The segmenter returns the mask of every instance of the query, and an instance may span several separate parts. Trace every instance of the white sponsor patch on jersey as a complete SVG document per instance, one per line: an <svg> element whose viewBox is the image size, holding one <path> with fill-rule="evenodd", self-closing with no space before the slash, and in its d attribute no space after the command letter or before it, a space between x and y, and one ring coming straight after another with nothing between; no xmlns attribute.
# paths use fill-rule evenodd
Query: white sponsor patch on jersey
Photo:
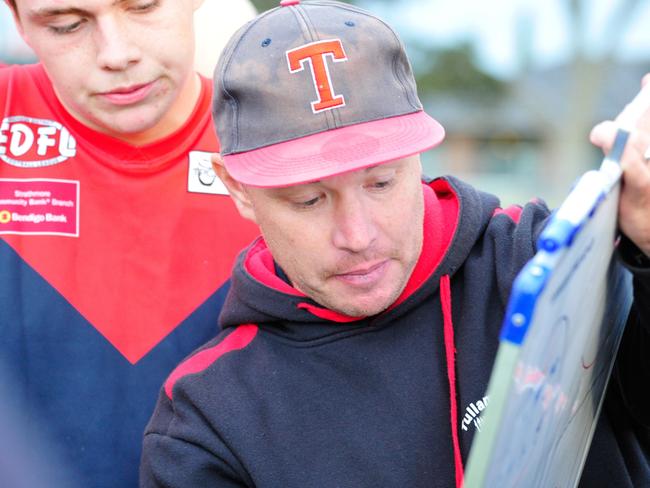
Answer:
<svg viewBox="0 0 650 488"><path fill-rule="evenodd" d="M188 189L189 192L221 195L229 195L228 191L223 183L217 176L212 167L211 160L211 153L203 151L189 151Z"/></svg>

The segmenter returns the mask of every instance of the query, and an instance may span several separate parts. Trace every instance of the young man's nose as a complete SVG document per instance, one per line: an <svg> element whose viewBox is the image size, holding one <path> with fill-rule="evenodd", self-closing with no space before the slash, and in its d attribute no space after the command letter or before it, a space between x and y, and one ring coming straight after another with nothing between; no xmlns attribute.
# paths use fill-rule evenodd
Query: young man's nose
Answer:
<svg viewBox="0 0 650 488"><path fill-rule="evenodd" d="M101 68L113 71L125 70L129 65L136 63L140 57L140 51L137 45L132 38L133 33L118 18L97 19L97 30L95 34L95 40L97 52L97 60Z"/></svg>

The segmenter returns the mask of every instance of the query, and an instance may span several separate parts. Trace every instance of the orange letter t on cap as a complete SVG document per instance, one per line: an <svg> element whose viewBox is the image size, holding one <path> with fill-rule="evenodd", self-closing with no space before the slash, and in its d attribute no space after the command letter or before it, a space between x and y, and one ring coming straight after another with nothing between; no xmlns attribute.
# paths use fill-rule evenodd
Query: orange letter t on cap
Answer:
<svg viewBox="0 0 650 488"><path fill-rule="evenodd" d="M313 42L286 52L290 73L302 71L306 62L310 63L311 71L313 80L319 99L311 103L313 112L316 113L345 105L345 101L343 95L334 95L329 71L325 56L331 56L334 62L346 61L347 58L339 39Z"/></svg>

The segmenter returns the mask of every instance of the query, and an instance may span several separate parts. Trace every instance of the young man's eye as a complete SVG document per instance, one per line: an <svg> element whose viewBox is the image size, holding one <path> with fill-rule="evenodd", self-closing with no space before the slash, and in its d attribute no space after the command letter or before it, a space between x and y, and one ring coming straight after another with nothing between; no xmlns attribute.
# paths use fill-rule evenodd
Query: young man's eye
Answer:
<svg viewBox="0 0 650 488"><path fill-rule="evenodd" d="M71 33L77 31L81 27L84 22L84 19L79 19L77 21L61 25L51 25L47 27L56 34L66 34Z"/></svg>
<svg viewBox="0 0 650 488"><path fill-rule="evenodd" d="M130 10L137 12L147 12L153 9L158 6L160 0L147 0L145 1L135 2L130 6Z"/></svg>

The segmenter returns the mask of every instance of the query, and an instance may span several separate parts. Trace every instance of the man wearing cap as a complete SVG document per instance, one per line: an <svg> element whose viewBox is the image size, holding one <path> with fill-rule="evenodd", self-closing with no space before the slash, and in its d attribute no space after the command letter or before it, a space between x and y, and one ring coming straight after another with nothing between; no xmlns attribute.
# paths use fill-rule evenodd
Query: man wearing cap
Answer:
<svg viewBox="0 0 650 488"><path fill-rule="evenodd" d="M240 254L220 321L223 332L177 367L165 383L145 435L141 474L142 487L406 487L459 486L475 430L462 428L459 411L484 396L513 277L534 252L536 238L550 212L539 202L502 210L496 197L482 193L452 177L422 181L419 154L441 142L444 129L421 109L407 56L394 31L376 17L352 6L331 1L292 0L246 24L233 36L215 72L214 111L224 159L215 155L215 166L243 216L260 225L263 235ZM626 388L623 408L621 385L614 381L582 479L584 486L641 486L650 483L647 451L649 410L634 419L630 411L647 401L646 393ZM647 297L650 275L647 257L650 252L650 170L641 155L650 141L650 113L645 113L624 155L626 185L621 197L620 225L630 239L625 245L643 258L633 267L637 296ZM642 345L648 341L648 299L636 301L621 350L623 377L635 385L648 385L650 368ZM608 151L615 128L607 123L594 130L593 141Z"/></svg>

